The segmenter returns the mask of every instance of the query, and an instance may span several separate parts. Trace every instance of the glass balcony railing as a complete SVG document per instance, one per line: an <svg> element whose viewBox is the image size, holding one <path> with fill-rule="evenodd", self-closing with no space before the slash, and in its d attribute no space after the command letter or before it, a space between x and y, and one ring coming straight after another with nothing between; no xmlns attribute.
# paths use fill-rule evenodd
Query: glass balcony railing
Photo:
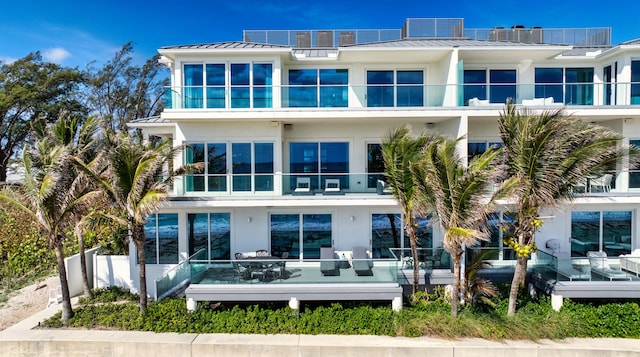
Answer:
<svg viewBox="0 0 640 357"><path fill-rule="evenodd" d="M191 260L200 260L206 258L208 252L204 249L197 252L189 259L184 261L177 265L155 281L156 291L155 299L158 300L165 297L175 288L186 283L190 282L193 277L201 275L203 272L198 272L197 268L190 265Z"/></svg>
<svg viewBox="0 0 640 357"><path fill-rule="evenodd" d="M318 259L306 260L278 259L271 257L252 257L238 260L220 260L212 261L201 259L192 259L189 265L191 269L191 284L330 284L347 283L351 284L366 283L398 283L396 260L380 259L354 259L350 257L343 259Z"/></svg>
<svg viewBox="0 0 640 357"><path fill-rule="evenodd" d="M204 87L167 87L165 91L165 108L170 109L243 110L252 110L295 109L299 110L323 108L328 110L344 108L379 109L392 108L461 107L494 108L502 106L508 101L512 101L516 104L530 107L571 106L619 106L640 104L640 83L622 83L552 83L520 84L510 83L492 84L488 83L435 85L412 84L334 85L250 86L239 92L235 87L226 86Z"/></svg>
<svg viewBox="0 0 640 357"><path fill-rule="evenodd" d="M442 248L417 248L418 258L418 265L419 269L428 270L435 269L452 270L453 266L450 254ZM409 248L389 248L393 256L398 262L398 269L413 269L414 265L411 249Z"/></svg>
<svg viewBox="0 0 640 357"><path fill-rule="evenodd" d="M596 256L582 257L556 256L544 251L539 251L539 263L535 266L535 270L548 280L580 282L581 281L633 281L640 280L635 263L640 261L625 257L608 257L604 252L596 252Z"/></svg>
<svg viewBox="0 0 640 357"><path fill-rule="evenodd" d="M346 194L363 193L383 195L390 195L389 187L383 181L384 173L328 173L259 174L193 174L182 177L184 193L224 195L254 194L275 195L333 195L337 196Z"/></svg>

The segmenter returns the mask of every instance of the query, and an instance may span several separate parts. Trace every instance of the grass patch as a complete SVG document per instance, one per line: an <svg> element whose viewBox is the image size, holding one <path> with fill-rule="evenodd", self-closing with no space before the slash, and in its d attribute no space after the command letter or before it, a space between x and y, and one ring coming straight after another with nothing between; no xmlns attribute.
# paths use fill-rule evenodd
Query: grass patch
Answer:
<svg viewBox="0 0 640 357"><path fill-rule="evenodd" d="M68 323L68 327L188 333L310 334L333 334L350 335L363 334L412 337L427 336L453 339L474 337L492 340L521 339L536 340L545 338L558 339L573 337L611 337L640 338L640 307L635 302L613 303L582 303L567 301L560 312L552 311L549 299L543 296L538 302L522 297L516 316L507 316L507 298L495 298L496 307L476 306L465 306L454 320L450 315L450 305L441 298L424 294L414 303L408 305L400 312L393 312L387 304L381 305L354 303L303 304L299 313L282 304L272 303L235 305L200 303L197 312L187 312L184 298L166 299L159 302L150 302L145 313L140 313L136 295L114 288L97 290L91 299L83 299L73 318ZM45 327L62 327L59 313L43 323Z"/></svg>

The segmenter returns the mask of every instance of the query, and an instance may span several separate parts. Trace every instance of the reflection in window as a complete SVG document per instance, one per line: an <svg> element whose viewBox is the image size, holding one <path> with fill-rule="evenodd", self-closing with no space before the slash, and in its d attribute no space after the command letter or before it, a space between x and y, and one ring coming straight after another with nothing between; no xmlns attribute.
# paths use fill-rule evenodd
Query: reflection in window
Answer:
<svg viewBox="0 0 640 357"><path fill-rule="evenodd" d="M348 69L289 69L289 107L348 107Z"/></svg>
<svg viewBox="0 0 640 357"><path fill-rule="evenodd" d="M323 187L326 179L339 179L341 188L345 189L349 187L348 177L349 169L349 143L345 142L326 142L318 143L292 142L289 147L290 159L290 173L295 177L311 177L311 189L317 189ZM296 179L291 179L291 189L295 186Z"/></svg>
<svg viewBox="0 0 640 357"><path fill-rule="evenodd" d="M187 219L188 223L187 227L188 231L189 257L201 250L208 252L205 259L214 260L226 260L230 259L230 213L199 213L197 214L188 214Z"/></svg>
<svg viewBox="0 0 640 357"><path fill-rule="evenodd" d="M145 254L145 264L174 264L178 263L178 214L152 214L147 217L147 222L144 227L145 237L145 242L144 246Z"/></svg>
<svg viewBox="0 0 640 357"><path fill-rule="evenodd" d="M502 142L480 141L468 141L468 159L469 161L475 157L479 156L489 149L492 148L498 148L502 147Z"/></svg>
<svg viewBox="0 0 640 357"><path fill-rule="evenodd" d="M367 144L367 188L377 188L377 180L385 180L385 174L384 176L385 169L383 156L382 152L382 148L381 144Z"/></svg>
<svg viewBox="0 0 640 357"><path fill-rule="evenodd" d="M544 98L553 97L554 102L561 103L563 102L563 68L535 68L535 98Z"/></svg>
<svg viewBox="0 0 640 357"><path fill-rule="evenodd" d="M421 70L400 70L396 71L390 70L371 70L367 72L367 107L399 107L420 106L424 106L424 72Z"/></svg>
<svg viewBox="0 0 640 357"><path fill-rule="evenodd" d="M273 146L272 142L260 143L231 143L231 169L232 176L231 187L235 192L262 191L273 191L273 179L274 167ZM198 173L186 175L185 180L185 191L190 192L227 192L227 186L228 167L227 143L194 143L185 145L185 164L206 163L202 171Z"/></svg>
<svg viewBox="0 0 640 357"><path fill-rule="evenodd" d="M516 100L517 93L516 86L516 70L490 70L489 74L490 76L490 103L505 103L509 100Z"/></svg>
<svg viewBox="0 0 640 357"><path fill-rule="evenodd" d="M634 59L631 63L631 93L630 104L640 104L640 61Z"/></svg>
<svg viewBox="0 0 640 357"><path fill-rule="evenodd" d="M463 76L464 78L464 102L466 106L470 99L476 98L480 100L487 100L486 71L484 70L464 70Z"/></svg>
<svg viewBox="0 0 640 357"><path fill-rule="evenodd" d="M393 257L389 248L402 248L402 230L401 214L372 214L371 228L372 234L372 258L389 258Z"/></svg>
<svg viewBox="0 0 640 357"><path fill-rule="evenodd" d="M633 188L635 189L640 188L640 162L639 164L635 164L630 170L629 175L629 189ZM640 139L636 139L634 140L629 140L630 145L633 145L637 147L640 147Z"/></svg>
<svg viewBox="0 0 640 357"><path fill-rule="evenodd" d="M332 214L271 214L270 220L271 254L275 256L280 256L287 251L289 258L298 258L302 255L304 259L320 259L320 247L332 247Z"/></svg>
<svg viewBox="0 0 640 357"><path fill-rule="evenodd" d="M565 81L566 85L565 92L565 104L570 105L593 105L593 86L594 72L593 68L567 68L565 71Z"/></svg>
<svg viewBox="0 0 640 357"><path fill-rule="evenodd" d="M571 217L571 256L586 256L587 252L594 251L603 250L610 256L617 256L621 254L627 254L631 252L632 245L631 222L631 211L573 211Z"/></svg>

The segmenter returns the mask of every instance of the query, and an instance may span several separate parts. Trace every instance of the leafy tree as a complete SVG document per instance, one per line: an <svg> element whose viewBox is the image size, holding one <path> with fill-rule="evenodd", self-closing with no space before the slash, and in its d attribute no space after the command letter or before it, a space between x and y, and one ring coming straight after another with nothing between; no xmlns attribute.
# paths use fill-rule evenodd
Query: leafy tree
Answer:
<svg viewBox="0 0 640 357"><path fill-rule="evenodd" d="M415 228L417 223L415 208L414 189L413 176L410 169L411 166L419 161L420 151L430 139L422 135L416 138L412 137L408 126L403 126L391 131L386 135L382 142L382 149L385 166L385 176L390 187L391 192L398 202L401 208L404 220L404 227L409 239L413 261L413 274L412 291L414 295L417 292L419 283L419 269L417 247L417 237Z"/></svg>
<svg viewBox="0 0 640 357"><path fill-rule="evenodd" d="M34 126L49 122L55 121L63 109L75 113L83 113L87 110L82 106L76 92L83 80L83 74L75 69L65 68L53 63L44 62L39 51L28 55L12 63L0 63L0 182L6 181L9 162L32 132Z"/></svg>
<svg viewBox="0 0 640 357"><path fill-rule="evenodd" d="M164 92L164 86L168 86L169 80L162 72L167 69L158 62L160 55L156 55L139 67L132 64L133 43L128 42L102 68L96 68L90 67L88 71L89 83L89 104L93 113L100 117L106 130L113 132L127 131L126 124L132 120L157 115L163 110L163 104L161 100Z"/></svg>
<svg viewBox="0 0 640 357"><path fill-rule="evenodd" d="M451 254L454 266L451 299L451 315L457 317L460 296L464 296L461 281L461 259L465 247L471 247L488 238L489 234L486 228L486 217L495 199L505 195L513 181L507 181L492 193L493 184L500 173L500 168L496 164L500 149L491 149L472 159L466 167L456 148L461 138L456 139L441 137L427 143L419 162L411 166L411 173L414 178L416 208L423 214L432 214L432 219L444 232L444 249Z"/></svg>
<svg viewBox="0 0 640 357"><path fill-rule="evenodd" d="M514 189L516 222L514 228L514 237L505 241L517 252L517 260L510 292L508 314L515 313L518 290L524 282L528 259L536 251L535 240L535 233L543 223L539 216L540 210L552 208L573 198L572 187L585 177L600 174L614 167L624 157L629 154L630 148L624 145L620 145L621 135L603 127L566 115L563 110L547 111L540 114L533 114L526 110L516 110L515 105L509 105L499 117L499 128L503 145L506 174L519 182Z"/></svg>

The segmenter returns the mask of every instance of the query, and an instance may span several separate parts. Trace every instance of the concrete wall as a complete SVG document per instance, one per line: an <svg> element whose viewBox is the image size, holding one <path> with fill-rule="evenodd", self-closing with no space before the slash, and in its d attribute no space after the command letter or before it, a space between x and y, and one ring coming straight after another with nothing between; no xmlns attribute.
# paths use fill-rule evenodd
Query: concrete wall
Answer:
<svg viewBox="0 0 640 357"><path fill-rule="evenodd" d="M102 288L112 286L118 286L125 289L136 290L134 281L132 281L131 276L129 258L128 256L110 255L96 255L94 259L95 272L94 277L94 288Z"/></svg>
<svg viewBox="0 0 640 357"><path fill-rule="evenodd" d="M402 356L461 357L484 356L534 357L613 356L637 356L640 351L640 341L629 339L570 339L563 341L511 341L499 342L474 339L451 341L429 338L409 338L378 336L288 335L175 334L167 333L104 331L64 331L32 330L20 335L15 334L7 336L0 333L0 356L138 356L142 355L159 357L168 356L259 356L263 357L312 356Z"/></svg>
<svg viewBox="0 0 640 357"><path fill-rule="evenodd" d="M83 293L80 255L77 254L65 259L65 268L67 272L67 276L69 292L72 297L80 295ZM97 251L97 247L86 251L85 254L87 269L87 273L90 289L95 286L92 278L94 266L93 264L94 260L93 258Z"/></svg>

